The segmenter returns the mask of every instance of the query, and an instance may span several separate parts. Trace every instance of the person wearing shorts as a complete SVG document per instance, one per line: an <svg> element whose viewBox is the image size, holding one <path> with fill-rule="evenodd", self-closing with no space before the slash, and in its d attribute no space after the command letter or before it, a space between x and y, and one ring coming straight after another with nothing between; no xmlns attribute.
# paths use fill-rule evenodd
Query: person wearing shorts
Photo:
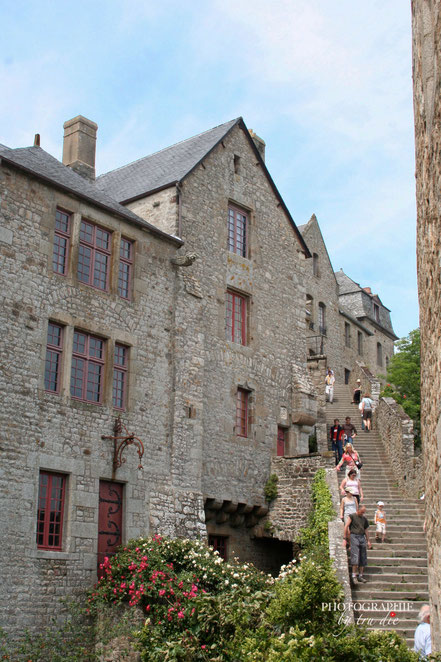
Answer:
<svg viewBox="0 0 441 662"><path fill-rule="evenodd" d="M386 514L384 508L384 502L378 500L377 505L377 509L375 513L375 517L376 531L375 540L380 542L380 535L381 537L381 542L385 542L386 528Z"/></svg>
<svg viewBox="0 0 441 662"><path fill-rule="evenodd" d="M346 549L347 541L350 540L350 563L352 567L352 580L353 584L362 583L367 583L363 575L363 571L367 564L367 548L371 548L368 531L369 523L365 515L366 508L360 505L356 514L350 514L344 529L343 545Z"/></svg>

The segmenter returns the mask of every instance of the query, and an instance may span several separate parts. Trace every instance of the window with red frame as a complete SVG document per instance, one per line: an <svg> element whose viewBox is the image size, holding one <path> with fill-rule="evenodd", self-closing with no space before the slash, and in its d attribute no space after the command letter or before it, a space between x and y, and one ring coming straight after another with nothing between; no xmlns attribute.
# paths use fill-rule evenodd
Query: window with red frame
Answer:
<svg viewBox="0 0 441 662"><path fill-rule="evenodd" d="M36 538L37 547L44 549L62 550L63 517L66 481L66 476L64 475L41 471L39 478L39 489Z"/></svg>
<svg viewBox="0 0 441 662"><path fill-rule="evenodd" d="M228 212L228 250L243 257L247 257L248 241L248 218L247 214L240 210L233 207L229 207Z"/></svg>
<svg viewBox="0 0 441 662"><path fill-rule="evenodd" d="M102 398L105 357L105 340L79 331L74 331L71 377L71 395L73 398L100 405Z"/></svg>
<svg viewBox="0 0 441 662"><path fill-rule="evenodd" d="M120 255L118 279L118 294L121 298L130 299L131 297L131 287L133 263L133 242L121 237L120 250Z"/></svg>
<svg viewBox="0 0 441 662"><path fill-rule="evenodd" d="M126 396L128 372L128 358L129 350L126 346L119 344L115 344L114 357L113 388L113 406L118 409L124 410L126 406Z"/></svg>
<svg viewBox="0 0 441 662"><path fill-rule="evenodd" d="M218 552L220 557L226 561L227 559L227 536L209 535L208 538L208 545Z"/></svg>
<svg viewBox="0 0 441 662"><path fill-rule="evenodd" d="M236 411L236 433L238 436L247 437L248 435L248 415L249 393L246 389L238 388L237 392Z"/></svg>
<svg viewBox="0 0 441 662"><path fill-rule="evenodd" d="M244 296L231 291L227 291L226 296L226 336L227 340L244 345L247 345L247 297Z"/></svg>
<svg viewBox="0 0 441 662"><path fill-rule="evenodd" d="M53 271L64 276L67 273L68 259L71 225L71 215L61 209L57 209L55 219L55 229L53 251Z"/></svg>
<svg viewBox="0 0 441 662"><path fill-rule="evenodd" d="M80 237L77 276L78 280L99 289L104 290L108 290L108 278L111 250L111 233L82 219L80 229Z"/></svg>
<svg viewBox="0 0 441 662"><path fill-rule="evenodd" d="M61 325L50 322L48 324L45 370L45 390L49 392L55 393L59 392L61 370L61 363L63 347L63 328Z"/></svg>

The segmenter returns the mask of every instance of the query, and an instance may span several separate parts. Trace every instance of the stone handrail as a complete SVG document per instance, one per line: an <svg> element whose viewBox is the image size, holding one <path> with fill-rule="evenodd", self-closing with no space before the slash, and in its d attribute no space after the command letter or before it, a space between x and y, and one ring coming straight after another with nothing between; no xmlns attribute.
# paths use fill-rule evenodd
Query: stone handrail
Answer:
<svg viewBox="0 0 441 662"><path fill-rule="evenodd" d="M414 436L413 423L400 405L392 397L381 397L375 412L375 421L379 435L383 443L386 455L390 461L393 474L399 486L407 496L419 497L424 489L424 483L421 456L416 457L414 453Z"/></svg>

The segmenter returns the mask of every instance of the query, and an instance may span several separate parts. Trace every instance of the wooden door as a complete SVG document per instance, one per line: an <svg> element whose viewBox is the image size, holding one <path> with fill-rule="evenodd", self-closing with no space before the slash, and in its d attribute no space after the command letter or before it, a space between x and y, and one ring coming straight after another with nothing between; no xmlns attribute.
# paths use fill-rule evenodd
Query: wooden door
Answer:
<svg viewBox="0 0 441 662"><path fill-rule="evenodd" d="M101 576L102 572L99 567L103 562L105 557L114 555L122 540L123 487L123 485L118 483L100 480L99 497L98 547L98 576Z"/></svg>
<svg viewBox="0 0 441 662"><path fill-rule="evenodd" d="M278 427L277 444L277 456L284 456L285 454L286 431L286 429L281 427Z"/></svg>

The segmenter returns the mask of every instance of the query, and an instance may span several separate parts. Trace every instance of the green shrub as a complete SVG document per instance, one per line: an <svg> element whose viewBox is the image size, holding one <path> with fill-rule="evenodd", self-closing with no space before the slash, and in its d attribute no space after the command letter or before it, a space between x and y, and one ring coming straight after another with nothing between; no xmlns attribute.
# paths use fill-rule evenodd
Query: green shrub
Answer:
<svg viewBox="0 0 441 662"><path fill-rule="evenodd" d="M328 535L328 522L332 520L335 516L335 512L329 488L325 479L326 474L324 469L319 469L316 474L312 483L311 490L311 496L313 504L312 510L309 516L308 526L301 531L300 540L303 549L307 552L321 553L328 557L328 548L329 544Z"/></svg>
<svg viewBox="0 0 441 662"><path fill-rule="evenodd" d="M277 487L278 481L278 476L275 474L271 474L266 483L264 488L264 492L266 500L270 502L276 499L278 495L278 491Z"/></svg>

